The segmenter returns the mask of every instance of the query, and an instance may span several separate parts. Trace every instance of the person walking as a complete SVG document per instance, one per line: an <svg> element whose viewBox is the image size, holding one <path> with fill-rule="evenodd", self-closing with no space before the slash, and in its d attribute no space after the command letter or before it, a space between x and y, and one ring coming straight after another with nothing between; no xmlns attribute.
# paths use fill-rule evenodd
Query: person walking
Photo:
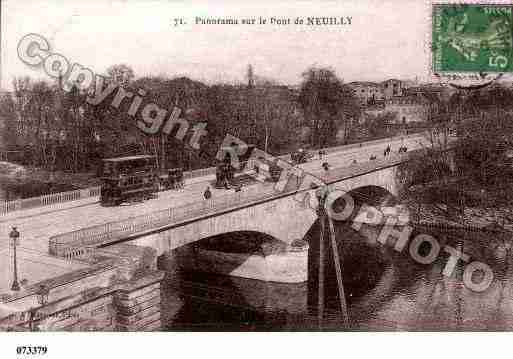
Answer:
<svg viewBox="0 0 513 359"><path fill-rule="evenodd" d="M211 198L212 196L212 194L209 187L208 186L204 192L204 196L203 194L205 200L207 200Z"/></svg>

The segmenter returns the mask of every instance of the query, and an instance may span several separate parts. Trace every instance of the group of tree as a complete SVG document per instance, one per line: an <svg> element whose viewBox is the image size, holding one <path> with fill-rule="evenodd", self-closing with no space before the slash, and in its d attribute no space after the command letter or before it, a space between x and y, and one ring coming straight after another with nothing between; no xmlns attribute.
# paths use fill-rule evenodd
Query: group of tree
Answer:
<svg viewBox="0 0 513 359"><path fill-rule="evenodd" d="M198 122L206 122L207 135L202 140L200 150L189 148L187 138L180 142L173 134L165 135L160 132L152 136L146 134L137 128L136 123L140 118L140 110L134 118L127 114L129 100L117 108L110 106L116 90L99 105L91 105L86 100L90 92L79 91L77 87L62 89L62 80L54 82L35 81L27 77L13 79L13 93L2 96L0 100L0 118L3 123L2 138L5 149L22 151L26 165L41 167L51 171L60 170L77 172L94 170L101 158L134 154L152 154L156 156L161 167L181 166L187 169L213 165L217 151L227 133L275 154L292 150L299 145L298 140L304 127L310 127L310 135L306 142L313 147L323 147L333 143L338 130L347 130L358 116L358 107L350 90L335 74L331 69L312 68L303 74L304 80L299 93L293 89L268 81L252 78L245 84L220 84L208 85L183 77L170 79L160 76L135 78L133 70L128 65L114 65L107 70L108 81L114 81L124 88L135 93L142 88L146 93L141 108L148 103L154 103L170 112L174 107L178 107L191 126Z"/></svg>
<svg viewBox="0 0 513 359"><path fill-rule="evenodd" d="M401 165L399 169L399 177L403 184L402 197L416 203L417 210L423 205L446 218L461 223L465 222L464 214L467 207L484 207L494 211L508 206L513 199L513 164L512 159L513 151L513 91L507 87L494 87L476 91L460 90L453 95L446 106L440 107L437 114L433 115L431 126L428 133L429 143L422 151L411 156L408 162Z"/></svg>
<svg viewBox="0 0 513 359"><path fill-rule="evenodd" d="M394 123L397 116L395 112L386 112L374 114L372 113L366 113L364 121L364 126L370 138L377 138L382 137L389 136L390 129L390 125Z"/></svg>

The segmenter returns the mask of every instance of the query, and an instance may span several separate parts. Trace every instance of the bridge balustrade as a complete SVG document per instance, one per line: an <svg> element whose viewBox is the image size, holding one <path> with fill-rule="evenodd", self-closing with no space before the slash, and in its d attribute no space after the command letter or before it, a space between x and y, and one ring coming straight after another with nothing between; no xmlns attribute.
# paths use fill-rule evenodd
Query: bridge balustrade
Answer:
<svg viewBox="0 0 513 359"><path fill-rule="evenodd" d="M76 190L45 195L23 199L19 199L0 203L0 216L16 210L28 209L72 201L85 198L99 196L101 188L98 186L85 189Z"/></svg>
<svg viewBox="0 0 513 359"><path fill-rule="evenodd" d="M173 225L181 222L212 213L214 213L249 203L253 201L260 200L272 197L282 193L277 192L272 185L263 190L257 187L248 189L248 191L238 192L231 194L212 198L208 200L202 200L180 206L125 219L120 221L111 222L51 237L49 243L49 248L50 254L58 256L71 256L75 253L79 253L78 249L84 247L96 247L110 243L140 233L151 230L155 230L160 227Z"/></svg>
<svg viewBox="0 0 513 359"><path fill-rule="evenodd" d="M364 142L365 146L374 145L382 143L388 143L396 141L403 139L406 140L422 136L422 134L417 133L409 135L403 136L398 136L390 138L386 138L369 141ZM326 153L330 153L357 148L362 148L359 146L363 143L352 143L354 144L343 145L334 147L330 147L319 149L325 151Z"/></svg>
<svg viewBox="0 0 513 359"><path fill-rule="evenodd" d="M11 212L19 210L35 208L40 207L83 199L91 197L100 197L101 186L96 186L88 188L39 196L37 197L0 202L0 215L4 215ZM201 169L184 172L184 179L191 179L216 174L216 167L210 167ZM246 162L241 162L241 168L245 168Z"/></svg>
<svg viewBox="0 0 513 359"><path fill-rule="evenodd" d="M114 242L138 234L179 223L199 217L248 204L255 201L259 201L275 197L295 193L298 189L305 190L309 189L300 187L286 192L277 191L272 183L263 188L259 186L251 186L246 190L212 198L208 200L203 199L179 206L128 218L120 221L106 223L51 237L49 243L50 255L63 256L73 252L73 248L96 247ZM353 174L356 167L360 173L394 165L403 161L410 155L405 153L391 155L384 158L335 169L321 175L328 184ZM304 183L298 183L299 187Z"/></svg>
<svg viewBox="0 0 513 359"><path fill-rule="evenodd" d="M97 197L100 195L101 187L98 186L89 188L40 196L36 197L11 201L0 202L0 216L13 211L33 208L72 201L92 197ZM184 179L191 179L216 174L216 167L210 167L201 169L184 172ZM418 133L406 136L399 136L392 138L381 139L365 142L365 146L381 143L391 142L402 138L406 139L420 136ZM334 147L324 148L323 150L329 153L356 148L360 148L360 143L345 145ZM249 171L253 169L254 163L254 159L250 157L250 160L241 163L241 168ZM276 157L290 162L290 154Z"/></svg>

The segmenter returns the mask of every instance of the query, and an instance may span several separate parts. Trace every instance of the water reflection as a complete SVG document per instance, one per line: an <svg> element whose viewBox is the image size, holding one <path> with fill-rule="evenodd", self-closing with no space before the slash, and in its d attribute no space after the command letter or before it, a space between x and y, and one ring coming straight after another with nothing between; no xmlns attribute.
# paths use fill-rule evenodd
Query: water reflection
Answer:
<svg viewBox="0 0 513 359"><path fill-rule="evenodd" d="M326 308L328 313L324 329L333 330L405 330L464 331L475 330L513 330L512 266L510 256L510 250L501 238L445 237L440 239L441 244L461 245L464 252L470 255L472 260L478 260L488 264L494 272L495 280L486 291L479 293L466 288L462 281L463 267L458 265L450 278L441 274L447 262L448 254L441 252L440 258L430 265L418 264L410 258L407 249L401 253L380 245L371 245L346 225L338 224L336 229L339 246L343 259L344 285L351 321L351 328L344 328L338 320L338 302L336 282L332 262L327 258ZM167 317L167 330L315 330L319 328L316 318L317 294L317 270L315 259L318 255L315 234L317 229L313 227L309 258L309 281L303 286L263 282L226 276L198 273L184 273L169 275L164 286L164 312L172 307L173 314ZM298 299L306 301L307 305L299 310ZM189 288L179 283L188 283Z"/></svg>

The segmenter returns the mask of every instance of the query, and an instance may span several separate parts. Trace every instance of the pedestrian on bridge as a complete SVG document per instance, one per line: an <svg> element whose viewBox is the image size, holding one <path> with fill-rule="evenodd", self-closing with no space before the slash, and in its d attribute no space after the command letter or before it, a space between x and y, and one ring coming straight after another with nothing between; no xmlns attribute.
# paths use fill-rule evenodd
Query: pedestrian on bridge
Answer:
<svg viewBox="0 0 513 359"><path fill-rule="evenodd" d="M212 196L212 194L209 187L208 186L204 192L204 199L207 200L211 198Z"/></svg>

